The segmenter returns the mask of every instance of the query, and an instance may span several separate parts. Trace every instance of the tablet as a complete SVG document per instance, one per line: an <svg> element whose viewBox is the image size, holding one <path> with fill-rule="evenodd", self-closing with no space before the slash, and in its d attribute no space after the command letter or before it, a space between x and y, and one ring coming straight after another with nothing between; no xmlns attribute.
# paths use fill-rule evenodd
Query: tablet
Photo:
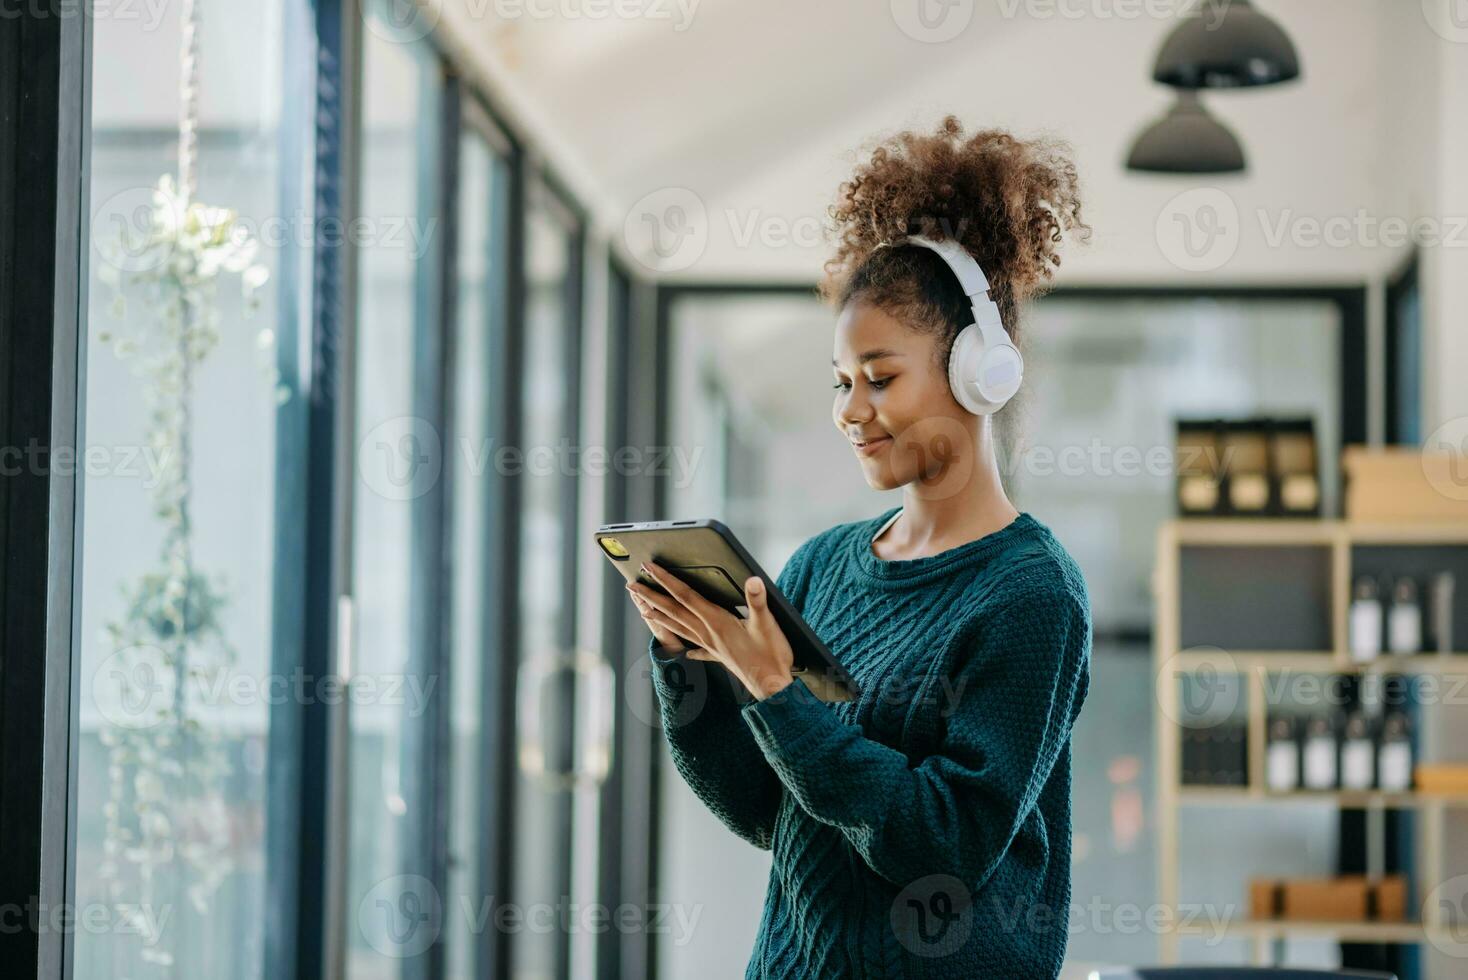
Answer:
<svg viewBox="0 0 1468 980"><path fill-rule="evenodd" d="M762 570L728 527L713 519L609 524L599 527L594 534L599 549L627 581L636 581L663 594L667 591L640 570L640 564L650 559L682 580L705 598L743 619L748 617L742 582L757 574L766 585L771 612L791 645L794 663L792 670L818 698L826 702L852 700L861 692L857 684L777 587L775 581Z"/></svg>

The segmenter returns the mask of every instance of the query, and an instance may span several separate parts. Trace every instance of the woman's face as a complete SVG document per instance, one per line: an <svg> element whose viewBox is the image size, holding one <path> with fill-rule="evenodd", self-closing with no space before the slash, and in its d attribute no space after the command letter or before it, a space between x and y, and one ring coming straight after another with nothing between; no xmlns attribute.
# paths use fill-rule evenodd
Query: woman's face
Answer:
<svg viewBox="0 0 1468 980"><path fill-rule="evenodd" d="M836 427L849 442L866 441L867 446L852 445L870 487L881 490L899 488L916 480L933 481L960 462L972 459L977 432L977 418L964 410L952 396L946 375L937 368L937 334L912 328L876 306L856 300L842 311L835 328L833 371L836 388L832 414Z"/></svg>

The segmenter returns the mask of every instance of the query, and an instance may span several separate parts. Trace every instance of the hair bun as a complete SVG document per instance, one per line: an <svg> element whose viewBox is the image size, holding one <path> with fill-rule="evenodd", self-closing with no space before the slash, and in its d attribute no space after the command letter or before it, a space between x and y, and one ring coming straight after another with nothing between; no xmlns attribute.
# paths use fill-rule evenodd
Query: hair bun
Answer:
<svg viewBox="0 0 1468 980"><path fill-rule="evenodd" d="M1082 221L1077 172L1067 143L1049 139L1020 140L1002 129L986 129L965 137L956 116L948 115L931 135L905 131L881 141L842 186L828 214L834 223L838 248L826 265L821 295L838 306L845 304L848 281L879 244L915 234L958 241L979 261L990 281L992 295L1008 319L1018 305L1041 292L1060 263L1059 247L1069 233L1083 241L1089 239L1091 228Z"/></svg>

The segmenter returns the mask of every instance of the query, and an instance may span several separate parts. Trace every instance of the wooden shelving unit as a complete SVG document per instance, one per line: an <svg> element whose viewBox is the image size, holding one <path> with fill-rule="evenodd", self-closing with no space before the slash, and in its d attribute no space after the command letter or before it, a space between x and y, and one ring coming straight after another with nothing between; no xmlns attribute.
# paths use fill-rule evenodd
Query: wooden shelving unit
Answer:
<svg viewBox="0 0 1468 980"><path fill-rule="evenodd" d="M1339 791L1269 792L1264 784L1268 678L1279 671L1321 675L1368 673L1468 675L1468 653L1395 656L1387 654L1365 665L1350 660L1347 627L1355 546L1468 546L1468 522L1425 522L1401 525L1329 520L1271 519L1177 519L1164 524L1159 531L1154 579L1154 673L1157 703L1156 722L1159 894L1164 907L1179 910L1179 825L1181 812L1190 807L1330 806L1370 811L1409 810L1419 814L1418 883L1420 893L1464 867L1448 871L1443 868L1443 822L1446 811L1468 808L1468 795ZM1184 548L1244 548L1253 547L1319 547L1328 551L1329 570L1328 649L1232 650L1199 645L1183 649L1181 560ZM1229 671L1240 676L1247 710L1247 786L1184 786L1181 782L1181 738L1179 718L1179 677L1204 670ZM1296 937L1336 938L1344 942L1419 943L1449 935L1436 910L1427 909L1427 922L1359 922L1231 921L1224 934L1253 941L1255 964L1270 965L1277 940ZM1161 962L1176 964L1181 937L1212 934L1210 925L1170 925L1160 936Z"/></svg>

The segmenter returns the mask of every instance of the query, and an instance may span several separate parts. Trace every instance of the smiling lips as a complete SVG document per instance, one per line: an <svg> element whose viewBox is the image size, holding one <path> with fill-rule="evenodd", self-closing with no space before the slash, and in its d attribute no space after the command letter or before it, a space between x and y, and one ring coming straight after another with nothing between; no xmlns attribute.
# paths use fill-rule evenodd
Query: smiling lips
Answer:
<svg viewBox="0 0 1468 980"><path fill-rule="evenodd" d="M875 454L888 446L891 441L891 436L882 436L863 441L853 440L853 446L858 455L867 456Z"/></svg>

